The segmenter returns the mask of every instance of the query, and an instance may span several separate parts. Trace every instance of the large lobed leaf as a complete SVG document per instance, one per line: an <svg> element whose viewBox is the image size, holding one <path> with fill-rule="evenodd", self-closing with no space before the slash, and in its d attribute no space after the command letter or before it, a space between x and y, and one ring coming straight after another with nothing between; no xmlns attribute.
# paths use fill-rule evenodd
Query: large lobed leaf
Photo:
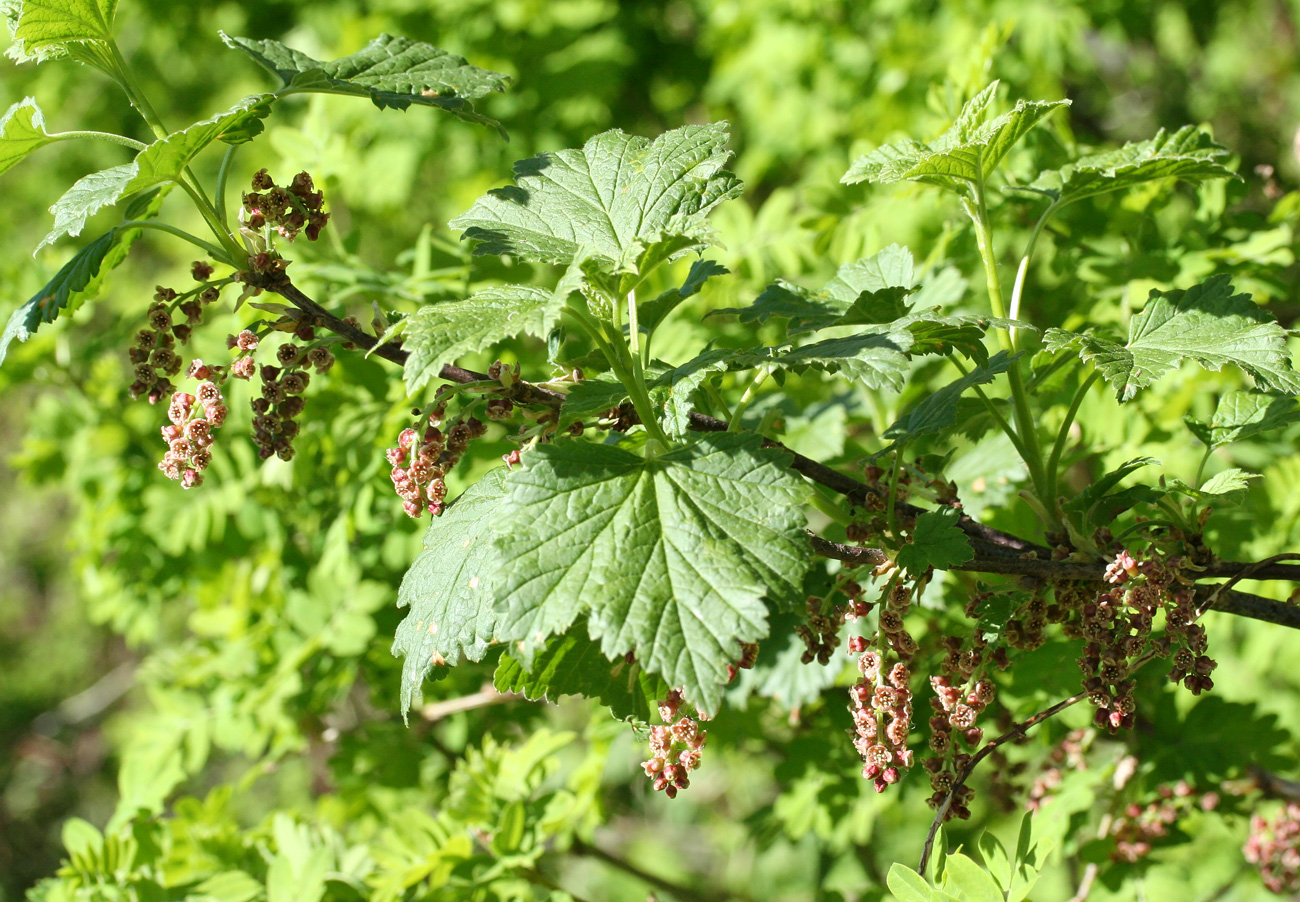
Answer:
<svg viewBox="0 0 1300 902"><path fill-rule="evenodd" d="M787 604L797 597L809 559L802 509L808 490L786 467L786 455L760 447L760 437L733 433L716 435L656 457L643 457L620 447L563 440L534 449L507 479L507 501L502 513L495 592L506 609L497 626L501 639L518 640L518 654L527 665L548 637L569 630L580 616L587 616L590 633L608 659L632 652L641 666L676 686L705 711L717 710L728 665L740 657L738 642L759 640L768 633L766 599Z"/></svg>
<svg viewBox="0 0 1300 902"><path fill-rule="evenodd" d="M259 94L244 98L228 110L192 125L150 145L140 152L132 162L89 174L76 182L49 210L55 217L55 225L37 247L37 251L65 235L79 235L89 217L105 206L114 204L121 198L163 183L176 181L194 158L211 143L228 135L233 135L232 143L240 143L256 130L254 124L269 115L275 94Z"/></svg>
<svg viewBox="0 0 1300 902"><path fill-rule="evenodd" d="M469 661L481 661L494 634L496 620L490 586L494 565L493 539L497 534L499 503L505 494L504 483L505 468L498 468L484 476L430 523L424 541L424 547L404 577L398 593L398 606L410 608L395 634L392 654L404 657L400 704L404 716L437 655L453 664L462 653Z"/></svg>
<svg viewBox="0 0 1300 902"><path fill-rule="evenodd" d="M426 305L406 320L404 347L410 353L403 370L408 391L413 393L437 376L443 366L466 354L481 350L496 342L523 333L544 337L557 320L563 304L563 298L550 291L523 285L507 285L481 291L467 299Z"/></svg>
<svg viewBox="0 0 1300 902"><path fill-rule="evenodd" d="M59 139L45 133L43 114L33 97L27 97L9 107L0 120L0 174L7 171L35 150Z"/></svg>
<svg viewBox="0 0 1300 902"><path fill-rule="evenodd" d="M283 86L277 93L280 97L295 93L328 93L368 97L380 108L406 109L413 104L442 108L461 119L494 128L505 137L499 122L476 112L471 101L495 91L503 91L510 81L510 77L471 65L463 58L425 43L383 34L352 55L324 63L273 40L253 40L220 33L227 45L239 50L282 80Z"/></svg>
<svg viewBox="0 0 1300 902"><path fill-rule="evenodd" d="M906 180L922 181L967 195L987 179L1010 149L1042 119L1058 107L1068 105L1070 101L1019 101L1011 111L986 122L985 115L999 84L995 81L967 103L950 129L928 144L909 139L882 147L857 159L841 179L844 184L867 182L885 184Z"/></svg>
<svg viewBox="0 0 1300 902"><path fill-rule="evenodd" d="M118 0L23 0L8 12L9 24L13 42L7 53L18 62L33 60L40 61L76 51L77 45L106 44L112 39L112 24Z"/></svg>
<svg viewBox="0 0 1300 902"><path fill-rule="evenodd" d="M1115 150L1085 156L1061 169L1042 173L1031 187L1066 203L1087 197L1129 188L1142 183L1165 178L1176 178L1190 181L1217 178L1237 178L1236 174L1221 163L1230 153L1199 128L1186 126L1172 133L1161 130L1150 140L1128 143Z"/></svg>
<svg viewBox="0 0 1300 902"><path fill-rule="evenodd" d="M1233 294L1229 275L1219 274L1188 290L1152 291L1146 307L1131 319L1129 341L1123 345L1095 334L1052 329L1045 334L1045 343L1050 350L1073 348L1083 360L1093 363L1106 381L1115 389L1119 402L1131 400L1137 393L1190 358L1209 370L1218 371L1225 364L1233 364L1250 374L1261 388L1291 394L1300 393L1300 379L1291 366L1283 329L1244 294Z"/></svg>
<svg viewBox="0 0 1300 902"><path fill-rule="evenodd" d="M464 238L479 241L475 254L508 254L532 261L567 264L586 257L619 268L634 268L648 252L656 261L704 246L709 241L708 212L722 201L740 195L742 183L723 167L729 157L727 124L717 123L704 126L685 126L662 134L653 141L614 130L590 138L582 148L546 153L515 163L515 186L493 190L476 202L472 208L449 224L464 231Z"/></svg>

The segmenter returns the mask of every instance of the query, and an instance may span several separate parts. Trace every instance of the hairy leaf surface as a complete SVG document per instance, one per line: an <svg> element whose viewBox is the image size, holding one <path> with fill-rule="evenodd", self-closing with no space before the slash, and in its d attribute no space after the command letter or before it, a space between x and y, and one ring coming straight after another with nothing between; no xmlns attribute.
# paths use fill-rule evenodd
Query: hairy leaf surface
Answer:
<svg viewBox="0 0 1300 902"><path fill-rule="evenodd" d="M453 663L462 653L469 661L481 661L493 636L496 619L490 587L495 557L492 543L497 533L501 500L504 496L505 468L494 469L475 483L430 524L424 540L424 548L405 575L398 592L397 606L410 608L396 631L392 654L404 657L401 690L402 713L409 711L413 699L438 655Z"/></svg>
<svg viewBox="0 0 1300 902"><path fill-rule="evenodd" d="M321 62L276 41L234 37L221 32L225 44L239 50L282 80L283 87L276 93L280 96L310 92L368 97L380 108L406 109L413 104L442 108L461 119L494 128L504 136L505 132L496 120L475 112L472 101L495 91L503 91L510 82L510 77L470 65L465 59L423 42L382 34L354 54L329 62Z"/></svg>
<svg viewBox="0 0 1300 902"><path fill-rule="evenodd" d="M1122 190L1157 179L1174 178L1192 181L1220 178L1238 178L1236 174L1220 162L1229 156L1229 151L1215 142L1208 134L1193 126L1186 126L1170 134L1162 129L1150 140L1128 143L1118 149L1085 156L1061 169L1041 174L1032 187L1066 203L1113 191Z"/></svg>
<svg viewBox="0 0 1300 902"><path fill-rule="evenodd" d="M553 292L529 286L507 285L481 291L467 299L425 305L406 320L404 347L410 353L403 371L409 393L413 393L437 376L444 365L453 362L462 355L482 350L494 343L522 333L544 337L557 321L563 301Z"/></svg>
<svg viewBox="0 0 1300 902"><path fill-rule="evenodd" d="M662 134L653 141L614 130L592 137L583 147L542 154L515 164L515 186L493 190L478 200L470 210L450 222L451 227L464 229L464 238L478 241L475 254L510 254L527 260L567 264L584 255L620 269L636 266L646 253L656 262L709 243L708 212L722 201L740 195L741 183L723 167L730 155L726 123L703 126L685 126Z"/></svg>
<svg viewBox="0 0 1300 902"><path fill-rule="evenodd" d="M1293 371L1285 342L1286 332L1245 294L1233 295L1229 274L1219 274L1188 290L1152 291L1146 307L1131 319L1128 342L1124 345L1091 333L1074 333L1058 329L1047 330L1044 342L1050 350L1073 348L1083 360L1093 363L1121 402L1130 400L1142 389L1177 367L1182 360L1189 359L1214 372L1231 363L1250 374L1261 388L1292 394L1300 393L1300 377Z"/></svg>
<svg viewBox="0 0 1300 902"><path fill-rule="evenodd" d="M19 62L33 60L40 61L76 51L80 45L93 43L103 45L112 39L112 25L118 0L22 0L17 13L10 21L13 42L7 54Z"/></svg>
<svg viewBox="0 0 1300 902"><path fill-rule="evenodd" d="M976 184L986 180L1009 150L1042 119L1058 107L1068 105L1070 101L1018 101L1014 109L989 121L984 121L987 109L999 84L995 81L967 103L950 129L928 144L909 139L882 147L857 159L840 181L845 184L864 182L885 184L906 180L926 182L963 194L971 194Z"/></svg>
<svg viewBox="0 0 1300 902"><path fill-rule="evenodd" d="M723 433L648 460L623 448L564 440L534 449L507 481L507 506L503 513L495 591L505 608L500 625L501 637L516 640L525 663L549 636L566 631L583 615L607 658L633 652L639 662L708 711L717 710L728 665L739 658L738 641L756 641L767 634L767 599L782 605L797 597L808 560L802 505L808 491L785 466L787 455L761 448L758 436Z"/></svg>

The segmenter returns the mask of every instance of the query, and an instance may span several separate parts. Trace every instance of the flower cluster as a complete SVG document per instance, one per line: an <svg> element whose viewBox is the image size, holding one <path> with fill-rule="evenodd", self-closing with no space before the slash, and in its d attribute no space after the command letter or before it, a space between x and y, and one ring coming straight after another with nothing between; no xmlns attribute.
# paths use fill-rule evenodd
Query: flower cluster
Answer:
<svg viewBox="0 0 1300 902"><path fill-rule="evenodd" d="M445 434L437 427L445 410L439 404L421 433L415 428L407 428L399 435L397 447L388 449L385 455L391 467L390 475L395 491L403 500L403 509L411 518L419 518L425 510L436 517L441 514L447 491L444 477L460 461L471 441L485 434L487 425L473 417L453 423Z"/></svg>
<svg viewBox="0 0 1300 902"><path fill-rule="evenodd" d="M219 298L219 288L206 284L183 295L168 287L157 286L153 301L147 311L148 327L137 333L128 353L134 377L129 389L131 399L146 396L152 405L177 390L169 378L176 376L184 366L183 360L176 350L177 343L185 344L191 336L193 327L201 322L203 308ZM212 266L197 260L191 270L196 280L203 282L212 272ZM177 314L184 315L185 322L177 322Z"/></svg>
<svg viewBox="0 0 1300 902"><path fill-rule="evenodd" d="M281 236L292 242L300 232L305 232L308 239L315 242L330 216L322 211L323 193L316 190L311 177L307 172L299 172L288 187L277 186L265 168L258 171L252 178L252 192L245 193L242 198L248 228L259 232L268 225Z"/></svg>
<svg viewBox="0 0 1300 902"><path fill-rule="evenodd" d="M887 786L898 782L901 777L899 768L911 768L914 754L907 746L912 714L912 694L909 687L910 672L906 664L897 661L886 673L882 673L882 660L879 651L868 649L865 638L854 637L850 641L850 653L860 653L858 664L860 678L850 689L856 735L853 743L863 761L863 777L872 780L876 792L883 792Z"/></svg>
<svg viewBox="0 0 1300 902"><path fill-rule="evenodd" d="M1271 822L1258 815L1251 816L1249 837L1242 849L1247 861L1256 866L1266 887L1276 894L1293 893L1300 888L1300 803L1289 801Z"/></svg>
<svg viewBox="0 0 1300 902"><path fill-rule="evenodd" d="M261 395L252 400L253 424L253 439L262 460L274 456L290 461L294 455L293 440L301 429L296 418L302 411L304 406L302 395L309 386L311 374L307 368L313 368L317 374L324 374L333 366L334 357L323 344L300 345L292 340L283 344L275 351L277 365L267 364L257 367L252 355L260 343L259 335L249 330L245 330L238 335L226 338L228 346L241 352L230 368L231 374L241 379L251 379L255 371L261 376ZM310 343L315 338L311 326L296 326L293 337Z"/></svg>
<svg viewBox="0 0 1300 902"><path fill-rule="evenodd" d="M1174 787L1162 786L1158 789L1159 798L1144 806L1134 803L1128 805L1121 816L1115 818L1111 823L1109 834L1115 841L1115 847L1109 855L1112 860L1133 863L1150 854L1154 842L1168 835L1169 828L1189 811L1194 805L1204 811L1214 810L1219 801L1218 793L1208 792L1198 796L1187 781L1179 781Z"/></svg>
<svg viewBox="0 0 1300 902"><path fill-rule="evenodd" d="M176 391L171 397L168 409L169 424L161 428L162 439L168 444L168 449L158 466L167 477L178 482L186 489L200 485L203 480L203 472L211 462L210 447L214 440L213 431L224 423L228 413L223 397L216 384L207 380L212 370L196 359L189 370L189 375L202 379L194 395Z"/></svg>
<svg viewBox="0 0 1300 902"><path fill-rule="evenodd" d="M680 789L689 787L689 773L698 767L708 732L699 728L697 718L680 713L682 699L680 690L674 689L669 692L667 698L658 702L658 712L665 725L651 727L649 743L650 757L641 764L646 776L651 778L654 791L664 791L669 798L674 798Z"/></svg>

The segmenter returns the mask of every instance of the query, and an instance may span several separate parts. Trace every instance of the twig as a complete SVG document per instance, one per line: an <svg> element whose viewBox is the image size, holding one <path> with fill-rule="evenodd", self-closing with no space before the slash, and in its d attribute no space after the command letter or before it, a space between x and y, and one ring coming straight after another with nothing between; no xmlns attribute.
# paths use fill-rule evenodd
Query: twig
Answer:
<svg viewBox="0 0 1300 902"><path fill-rule="evenodd" d="M629 862L614 855L599 847L591 845L576 837L570 850L575 854L594 858L612 866L646 883L663 892L668 893L685 902L714 902L719 897L712 895L707 895L689 887L680 885L650 873ZM727 892L727 897L747 902L748 896Z"/></svg>
<svg viewBox="0 0 1300 902"><path fill-rule="evenodd" d="M1092 885L1098 872L1098 867L1096 863L1089 863L1085 868L1083 876L1080 882L1078 890L1069 902L1086 902L1091 890Z"/></svg>
<svg viewBox="0 0 1300 902"><path fill-rule="evenodd" d="M918 873L924 873L939 829L942 824L956 794L973 772L976 766L994 750L1007 742L1022 737L1028 729L1070 707L1088 697L1090 693L1085 691L1057 703L1022 722L1014 725L1005 733L987 743L974 754L958 774L954 783L937 809L926 837L917 869Z"/></svg>
<svg viewBox="0 0 1300 902"><path fill-rule="evenodd" d="M426 721L435 722L451 715L494 705L521 700L525 700L523 696L515 693L501 693L490 685L471 695L425 704L419 710L420 716Z"/></svg>
<svg viewBox="0 0 1300 902"><path fill-rule="evenodd" d="M1294 802L1300 802L1300 782L1288 780L1257 766L1251 766L1248 771L1257 788L1266 795L1272 797Z"/></svg>
<svg viewBox="0 0 1300 902"><path fill-rule="evenodd" d="M1237 577L1227 584L1198 587L1202 593L1217 595L1217 602L1205 604L1205 608L1300 630L1300 606L1226 588L1240 579L1258 578L1260 573L1277 567L1274 558L1254 564L1221 562L1197 573L1198 578L1223 576L1225 570L1236 570ZM951 568L960 571L1033 576L1043 579L1098 582L1103 581L1107 564L1100 562L1059 561L977 554L974 559ZM859 566L877 566L889 558L883 550L834 542L814 535L809 538L815 554Z"/></svg>
<svg viewBox="0 0 1300 902"><path fill-rule="evenodd" d="M94 718L109 708L125 695L135 684L136 661L130 660L118 665L86 689L64 700L53 710L40 714L32 723L32 727L36 732L46 736L52 736L65 726L72 726Z"/></svg>

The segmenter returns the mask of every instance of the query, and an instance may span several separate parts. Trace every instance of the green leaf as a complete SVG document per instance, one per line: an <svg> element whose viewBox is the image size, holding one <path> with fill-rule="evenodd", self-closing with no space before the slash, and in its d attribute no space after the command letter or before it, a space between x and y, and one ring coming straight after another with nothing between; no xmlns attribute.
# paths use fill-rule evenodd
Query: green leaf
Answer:
<svg viewBox="0 0 1300 902"><path fill-rule="evenodd" d="M693 263L684 282L680 287L667 290L650 301L638 304L638 322L641 329L647 332L653 331L680 303L699 292L710 277L730 273L725 267L715 261L700 259Z"/></svg>
<svg viewBox="0 0 1300 902"><path fill-rule="evenodd" d="M972 193L974 185L987 180L1007 152L1043 118L1058 107L1070 104L1068 100L1031 102L1019 100L1013 110L984 123L985 113L998 85L995 81L965 105L954 126L930 144L907 140L881 147L855 161L840 181L845 184L855 184L863 181L884 184L905 180L921 181L965 194Z"/></svg>
<svg viewBox="0 0 1300 902"><path fill-rule="evenodd" d="M211 899L217 902L251 902L263 894L264 884L243 871L236 870L221 872L210 877L194 888L193 893L203 900Z"/></svg>
<svg viewBox="0 0 1300 902"><path fill-rule="evenodd" d="M944 873L944 888L952 890L965 902L1005 902L1004 894L992 876L973 860L964 854L955 853L948 856Z"/></svg>
<svg viewBox="0 0 1300 902"><path fill-rule="evenodd" d="M114 204L121 198L160 184L177 181L187 166L204 148L233 130L240 135L249 134L250 122L261 120L269 114L274 95L263 94L245 97L230 109L211 118L194 124L148 146L138 154L133 162L92 173L79 180L49 209L55 215L55 226L37 247L37 251L64 235L79 235L87 219L104 206Z"/></svg>
<svg viewBox="0 0 1300 902"><path fill-rule="evenodd" d="M1197 438L1214 449L1300 421L1300 408L1293 397L1244 391L1234 391L1223 394L1209 424L1187 417L1184 422Z"/></svg>
<svg viewBox="0 0 1300 902"><path fill-rule="evenodd" d="M657 262L712 243L706 216L718 203L740 195L742 184L723 167L729 157L727 124L717 123L705 126L685 126L662 134L653 141L614 130L592 137L582 148L546 153L514 164L516 186L497 189L480 198L470 210L450 222L451 227L464 229L464 238L478 241L475 254L507 254L534 261L567 264L584 255L621 270L636 267L644 273L647 261Z"/></svg>
<svg viewBox="0 0 1300 902"><path fill-rule="evenodd" d="M59 140L46 134L43 114L33 97L25 97L23 100L11 105L0 119L0 174L4 173L38 148Z"/></svg>
<svg viewBox="0 0 1300 902"><path fill-rule="evenodd" d="M1156 503L1164 492L1149 486L1140 485L1119 491L1112 491L1130 474L1149 465L1159 465L1160 461L1149 456L1130 460L1090 483L1083 491L1063 503L1063 511L1082 515L1077 518L1087 532L1098 526L1110 526L1118 515L1140 503Z"/></svg>
<svg viewBox="0 0 1300 902"><path fill-rule="evenodd" d="M1292 368L1286 345L1286 332L1245 294L1233 295L1230 276L1221 273L1187 290L1152 291L1146 307L1131 319L1129 340L1124 346L1091 333L1073 333L1058 329L1048 330L1043 340L1049 349L1073 348L1084 361L1092 363L1115 390L1118 400L1123 403L1189 358L1210 370L1219 371L1225 363L1237 366L1252 376L1259 387L1288 394L1300 393L1300 379Z"/></svg>
<svg viewBox="0 0 1300 902"><path fill-rule="evenodd" d="M1181 480L1171 480L1169 484L1173 490L1203 502L1221 502L1228 496L1248 489L1250 480L1260 478L1260 474L1254 473L1237 468L1229 468L1208 479L1198 488L1194 489Z"/></svg>
<svg viewBox="0 0 1300 902"><path fill-rule="evenodd" d="M977 367L957 380L931 393L913 407L886 430L884 438L893 439L896 444L909 442L918 437L948 429L956 422L958 402L962 394L971 387L992 382L996 376L1006 371L1024 352L1013 354L1001 350L985 364Z"/></svg>
<svg viewBox="0 0 1300 902"><path fill-rule="evenodd" d="M589 698L597 698L608 707L616 718L648 723L656 712L657 700L665 697L670 687L659 677L649 674L637 664L628 664L623 658L613 662L601 652L599 644L590 638L584 621L580 618L565 635L550 638L533 656L530 669L525 669L522 661L507 653L500 658L493 682L498 691L523 693L530 700L546 699L555 702L563 695L579 695Z"/></svg>
<svg viewBox="0 0 1300 902"><path fill-rule="evenodd" d="M557 429L561 431L576 421L598 416L628 400L627 388L612 374L601 374L585 379L572 387L567 394L561 407Z"/></svg>
<svg viewBox="0 0 1300 902"><path fill-rule="evenodd" d="M469 661L481 661L493 636L496 619L489 587L495 559L492 543L498 533L500 503L505 494L504 483L505 467L490 471L431 522L424 539L424 548L404 576L398 593L397 606L411 608L397 628L391 653L404 657L400 704L404 716L437 655L453 663L462 653Z"/></svg>
<svg viewBox="0 0 1300 902"><path fill-rule="evenodd" d="M899 550L896 562L913 574L921 574L931 567L944 570L973 559L974 553L965 535L956 525L960 519L961 511L945 507L923 513L917 517L911 540Z"/></svg>
<svg viewBox="0 0 1300 902"><path fill-rule="evenodd" d="M707 712L716 711L728 665L739 658L738 642L755 641L767 635L767 599L782 606L801 596L801 582L809 561L802 509L808 490L787 467L788 455L762 448L759 436L730 433L709 437L648 459L619 447L564 440L535 448L507 479L507 505L502 515L494 591L505 610L498 628L502 639L518 640L525 663L548 636L568 630L579 616L587 615L591 634L609 658L632 652L647 671L660 675Z"/></svg>
<svg viewBox="0 0 1300 902"><path fill-rule="evenodd" d="M505 137L505 132L496 120L475 112L472 102L494 91L502 92L512 79L507 76L473 66L464 59L428 44L382 34L356 53L331 62L321 62L273 40L255 40L219 33L227 45L242 52L282 80L283 87L277 92L281 97L296 93L325 93L368 97L380 108L406 109L413 104L440 108L465 121L489 126Z"/></svg>
<svg viewBox="0 0 1300 902"><path fill-rule="evenodd" d="M1012 865L1005 849L995 835L986 829L981 835L978 841L978 848L982 859L987 870L1003 891L1010 891L1013 876Z"/></svg>
<svg viewBox="0 0 1300 902"><path fill-rule="evenodd" d="M10 342L14 339L25 341L44 323L52 322L62 311L73 312L83 303L96 297L106 275L123 261L142 232L140 228L124 229L118 226L84 247L31 299L12 314L0 339L0 364L4 362ZM169 187L141 194L129 205L125 215L127 219L148 219L156 215Z"/></svg>
<svg viewBox="0 0 1300 902"><path fill-rule="evenodd" d="M886 881L890 891L899 902L932 902L934 894L923 877L914 870L896 861L888 872Z"/></svg>
<svg viewBox="0 0 1300 902"><path fill-rule="evenodd" d="M777 358L775 349L761 347L742 350L719 348L708 349L691 360L660 375L651 386L652 390L666 390L662 421L663 428L673 437L683 437L689 433L689 416L693 407L692 396L709 377L720 373L752 369L759 366L771 365Z"/></svg>
<svg viewBox="0 0 1300 902"><path fill-rule="evenodd" d="M748 308L719 308L708 315L738 314L741 324L762 323L773 317L789 319L787 334L793 335L818 330L832 325L891 322L906 311L905 297L918 289L912 255L907 248L894 244L873 255L839 267L837 274L816 292L781 280L768 286Z"/></svg>
<svg viewBox="0 0 1300 902"><path fill-rule="evenodd" d="M112 40L112 25L118 0L22 0L16 15L11 18L10 25L13 42L7 53L19 63L31 60L41 61L60 56L76 49L75 45L89 43L105 44Z"/></svg>
<svg viewBox="0 0 1300 902"><path fill-rule="evenodd" d="M480 291L468 299L428 304L406 319L404 347L410 353L403 370L408 392L414 393L437 376L445 364L453 363L463 355L480 351L499 341L524 333L544 338L557 321L564 301L553 292L524 285L506 285Z"/></svg>
<svg viewBox="0 0 1300 902"><path fill-rule="evenodd" d="M840 372L846 377L874 389L902 390L909 367L907 352L914 342L909 331L880 331L864 332L851 336L824 340L783 353L775 359L775 365L800 371L810 367L830 372Z"/></svg>
<svg viewBox="0 0 1300 902"><path fill-rule="evenodd" d="M1220 178L1239 178L1219 161L1229 156L1229 150L1214 142L1208 134L1193 126L1186 126L1171 134L1162 129L1151 140L1128 143L1115 150L1088 155L1058 170L1042 173L1031 187L1043 191L1065 203L1113 191L1122 190L1153 180L1175 178L1192 181Z"/></svg>

